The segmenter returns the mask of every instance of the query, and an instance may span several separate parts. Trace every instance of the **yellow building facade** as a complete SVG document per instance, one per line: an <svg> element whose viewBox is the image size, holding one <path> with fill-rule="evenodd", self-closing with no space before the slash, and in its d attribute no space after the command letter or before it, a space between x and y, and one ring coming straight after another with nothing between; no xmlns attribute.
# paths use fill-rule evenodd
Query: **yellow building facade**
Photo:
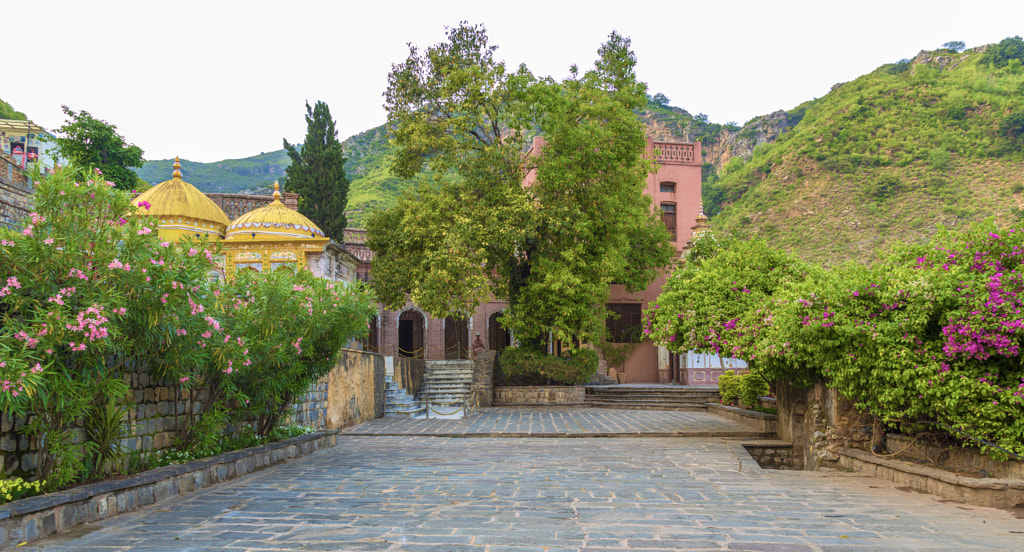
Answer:
<svg viewBox="0 0 1024 552"><path fill-rule="evenodd" d="M279 186L275 181L273 201L243 214L231 221L222 209L197 188L182 179L180 159L176 159L171 179L155 186L135 199L138 216L156 217L159 236L175 243L184 238L192 238L222 244L221 254L217 259L218 277L233 279L239 270L271 271L284 267L296 270L307 269L317 276L332 280L353 281L355 277L358 260L329 238L309 218L282 204Z"/></svg>

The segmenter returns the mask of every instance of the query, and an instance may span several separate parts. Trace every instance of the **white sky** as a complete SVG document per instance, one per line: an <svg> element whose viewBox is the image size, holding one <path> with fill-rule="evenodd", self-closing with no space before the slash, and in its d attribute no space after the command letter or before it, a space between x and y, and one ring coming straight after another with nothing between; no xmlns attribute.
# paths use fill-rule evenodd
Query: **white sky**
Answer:
<svg viewBox="0 0 1024 552"><path fill-rule="evenodd" d="M1024 34L1024 0L865 0L855 1L813 0L591 1L587 2L537 1L287 1L11 0L3 6L4 69L0 73L0 97L50 130L63 125L62 103L114 124L127 140L143 148L146 159L184 158L204 162L245 157L282 148L282 138L301 143L305 133L304 102L327 101L342 139L386 122L382 96L391 64L406 59L408 42L421 47L442 42L445 28L462 20L485 24L499 55L513 66L523 62L536 74L564 77L572 62L589 69L600 45L613 29L632 39L640 79L690 113L706 113L714 123L738 122L825 95L834 83L851 80L880 66L957 39L972 47Z"/></svg>

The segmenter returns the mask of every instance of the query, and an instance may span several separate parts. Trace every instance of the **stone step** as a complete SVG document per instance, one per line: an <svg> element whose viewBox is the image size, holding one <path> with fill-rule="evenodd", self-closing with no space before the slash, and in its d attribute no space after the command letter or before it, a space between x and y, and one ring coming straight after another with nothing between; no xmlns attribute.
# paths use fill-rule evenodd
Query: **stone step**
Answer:
<svg viewBox="0 0 1024 552"><path fill-rule="evenodd" d="M684 395L662 394L605 394L585 394L587 400L593 399L610 400L635 400L639 401L644 400L691 401L717 401L720 396L716 394L702 395L691 394Z"/></svg>
<svg viewBox="0 0 1024 552"><path fill-rule="evenodd" d="M681 411L706 411L706 403L687 403L665 404L654 404L646 402L615 402L593 401L587 400L583 405L595 408L638 410Z"/></svg>

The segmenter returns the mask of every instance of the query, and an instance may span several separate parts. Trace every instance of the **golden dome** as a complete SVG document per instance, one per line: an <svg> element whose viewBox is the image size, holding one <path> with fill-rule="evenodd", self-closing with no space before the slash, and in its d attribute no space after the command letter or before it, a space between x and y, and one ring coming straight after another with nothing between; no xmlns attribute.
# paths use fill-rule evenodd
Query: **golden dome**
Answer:
<svg viewBox="0 0 1024 552"><path fill-rule="evenodd" d="M216 238L222 237L230 220L221 208L195 187L181 179L180 159L176 157L173 168L172 178L157 185L135 198L136 214L158 217L158 231L161 236L175 238L190 236L209 235Z"/></svg>
<svg viewBox="0 0 1024 552"><path fill-rule="evenodd" d="M274 201L267 205L251 211L242 215L229 224L226 231L226 240L235 242L239 241L270 240L284 241L309 240L326 241L327 239L322 230L306 217L296 211L285 206L280 200L279 184L275 181L274 188Z"/></svg>

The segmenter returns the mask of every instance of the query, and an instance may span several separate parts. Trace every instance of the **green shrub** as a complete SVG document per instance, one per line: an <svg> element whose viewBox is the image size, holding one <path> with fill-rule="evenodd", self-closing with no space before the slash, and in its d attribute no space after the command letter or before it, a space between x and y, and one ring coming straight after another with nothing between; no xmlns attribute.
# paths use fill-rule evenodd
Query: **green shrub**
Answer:
<svg viewBox="0 0 1024 552"><path fill-rule="evenodd" d="M759 398L768 394L769 390L768 383L758 374L751 372L741 377L739 394L742 403L748 407L754 407L759 406L760 402Z"/></svg>
<svg viewBox="0 0 1024 552"><path fill-rule="evenodd" d="M520 385L543 385L548 383L570 385L578 385L589 381L598 368L598 353L592 349L579 349L572 351L567 358L554 356L523 347L510 347L503 350L500 361L502 370L512 383Z"/></svg>
<svg viewBox="0 0 1024 552"><path fill-rule="evenodd" d="M733 404L735 400L739 397L740 391L740 384L739 377L735 375L735 371L731 370L726 370L718 379L719 390L722 404Z"/></svg>

